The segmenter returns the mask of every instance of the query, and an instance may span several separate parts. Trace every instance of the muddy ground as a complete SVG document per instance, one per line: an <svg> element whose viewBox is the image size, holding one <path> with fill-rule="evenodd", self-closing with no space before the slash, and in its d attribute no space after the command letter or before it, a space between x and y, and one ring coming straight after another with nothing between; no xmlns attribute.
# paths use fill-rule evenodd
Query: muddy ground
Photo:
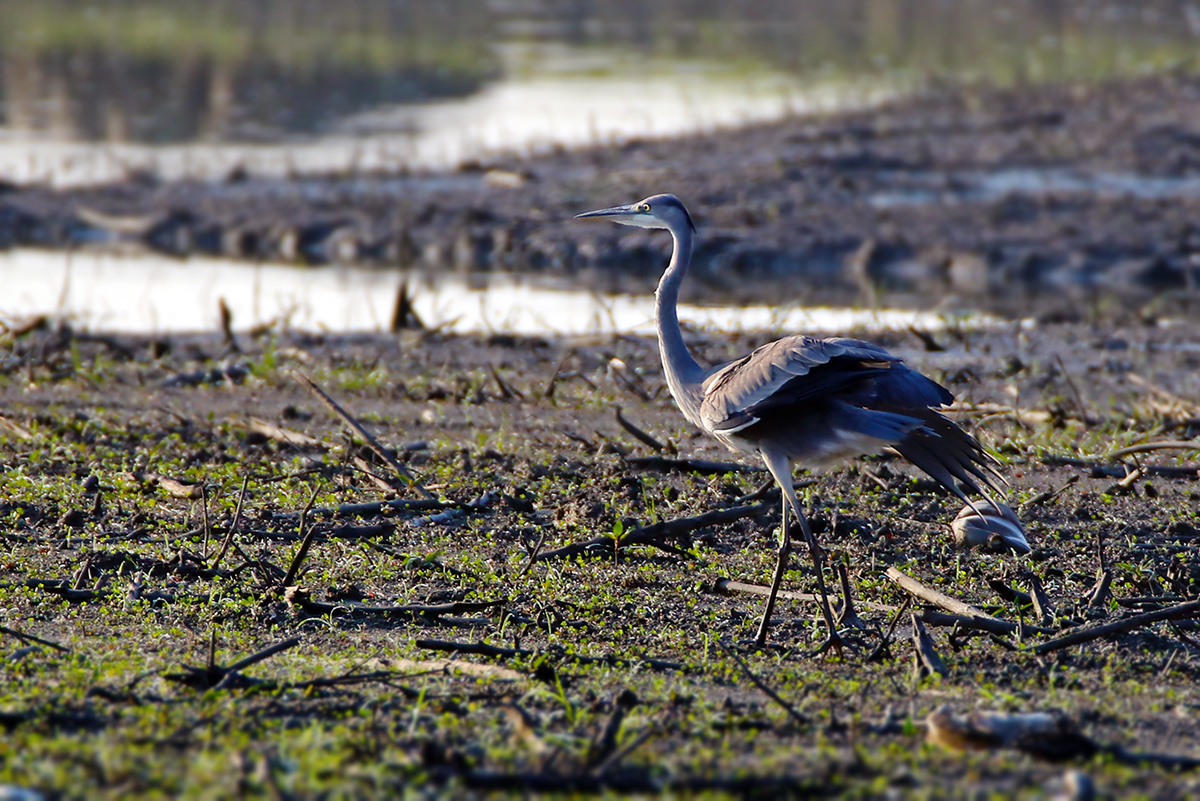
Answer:
<svg viewBox="0 0 1200 801"><path fill-rule="evenodd" d="M5 668L1 780L61 797L152 796L390 797L397 793L699 791L773 797L785 792L868 797L1052 797L1083 781L1110 797L1187 798L1197 794L1200 657L1195 614L1039 654L1030 649L1067 633L1197 598L1200 495L1194 449L1115 453L1128 445L1193 439L1200 430L1200 328L1192 324L1047 325L873 337L958 394L957 417L995 452L1034 551L1026 556L957 550L945 527L961 506L894 458L878 457L811 478L812 521L833 565L845 564L862 628L846 627L856 644L841 655L812 656L821 634L815 603L783 600L766 649L750 647L763 599L715 588L721 579L764 585L772 565L778 497L759 470L681 461L729 462L730 456L686 426L664 390L652 341L629 338L563 341L408 332L398 337L105 338L41 329L7 340L4 364L0 580ZM944 705L952 712L1055 713L1055 733L962 753L928 742L926 717ZM891 567L999 618L1043 629L998 634L945 625L885 575ZM306 373L384 444L420 490L347 435L346 425L294 376ZM725 359L766 339L695 334L692 342L705 362ZM913 612L922 613L945 675L924 675L914 665ZM784 589L814 591L811 562L795 555ZM724 510L726 521L662 532L644 527ZM615 410L666 448L654 450L619 424ZM1019 598L1041 582L1042 612ZM273 644L286 649L227 670Z"/></svg>
<svg viewBox="0 0 1200 801"><path fill-rule="evenodd" d="M854 647L818 658L819 614L811 600L783 600L767 648L750 647L763 600L720 580L763 585L772 567L778 498L755 465L740 465L684 423L664 390L653 343L642 338L474 338L419 331L355 338L284 331L147 338L85 334L52 325L11 325L0 338L0 630L6 658L0 694L0 781L63 798L144 796L313 798L532 792L1049 798L1092 783L1103 796L1187 799L1197 794L1200 651L1195 610L1057 648L1057 636L1195 601L1200 573L1200 488L1193 444L1200 427L1200 326L1194 322L1200 80L1172 76L1087 88L945 91L877 110L669 142L642 142L520 161L502 159L448 176L349 176L274 182L239 173L222 184L161 184L146 175L121 185L66 192L8 186L0 197L0 238L8 244L81 247L129 240L170 252L485 269L520 268L593 279L628 291L651 287L664 258L664 238L607 225L561 222L574 213L669 189L690 202L703 236L692 299L788 295L789 300L985 307L1025 315L1025 323L869 335L956 392L955 416L995 454L1034 551L1027 556L957 549L946 527L961 506L894 458L876 457L804 480L831 587L844 564L862 629L846 623ZM962 752L930 741L929 714L1050 712L1049 729ZM1004 622L948 624L887 576L890 567ZM778 334L688 333L702 363L730 359ZM307 374L382 443L389 465L299 381ZM784 589L813 592L812 563L793 556ZM924 668L917 666L914 611L931 634Z"/></svg>
<svg viewBox="0 0 1200 801"><path fill-rule="evenodd" d="M670 141L635 141L521 159L498 156L450 174L355 174L270 180L236 169L223 182L161 182L152 174L137 174L121 184L71 191L7 185L0 197L0 246L92 247L128 241L175 255L202 254L310 264L346 263L439 270L536 272L626 292L652 289L667 246L662 237L603 225L566 222L573 214L671 190L687 202L702 233L688 299L778 299L782 280L792 302L969 307L1078 320L1094 309L1172 308L1200 282L1200 77L1175 75L1092 85L1009 89L935 89L876 108Z"/></svg>

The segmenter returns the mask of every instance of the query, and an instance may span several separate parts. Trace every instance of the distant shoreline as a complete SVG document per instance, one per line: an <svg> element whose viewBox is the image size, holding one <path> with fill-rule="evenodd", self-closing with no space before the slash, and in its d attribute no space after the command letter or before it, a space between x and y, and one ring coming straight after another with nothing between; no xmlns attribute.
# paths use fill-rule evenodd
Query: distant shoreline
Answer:
<svg viewBox="0 0 1200 801"><path fill-rule="evenodd" d="M965 88L927 92L865 111L812 116L668 141L638 141L523 159L503 157L446 174L319 176L282 180L236 172L221 182L159 182L147 175L108 185L65 190L7 185L0 189L0 247L74 248L132 244L176 256L206 254L254 262L353 263L392 269L525 272L557 275L586 285L619 283L630 292L649 290L661 267L666 245L658 236L569 222L577 211L670 190L689 201L701 230L693 300L759 301L777 299L782 281L790 298L821 303L932 307L949 300L1003 314L1038 312L1077 318L1089 305L1165 309L1200 286L1200 77L1163 76L1090 85L997 90Z"/></svg>

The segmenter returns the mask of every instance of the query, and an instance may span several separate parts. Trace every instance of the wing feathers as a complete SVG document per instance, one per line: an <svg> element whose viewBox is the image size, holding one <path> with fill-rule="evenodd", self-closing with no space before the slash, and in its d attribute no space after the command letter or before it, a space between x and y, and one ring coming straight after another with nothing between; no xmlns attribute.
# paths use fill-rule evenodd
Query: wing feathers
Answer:
<svg viewBox="0 0 1200 801"><path fill-rule="evenodd" d="M966 502L962 488L986 496L986 489L1000 491L1003 480L994 468L995 463L974 438L935 410L952 402L954 395L937 383L912 369L880 347L855 340L790 337L762 346L744 358L716 370L704 384L700 414L706 428L730 442L739 439L764 452L770 447L795 459L831 451L850 433L891 444L901 455Z"/></svg>
<svg viewBox="0 0 1200 801"><path fill-rule="evenodd" d="M925 410L921 415L924 425L893 446L901 455L965 502L969 502L959 487L964 486L973 493L987 497L987 489L1002 493L1003 479L995 470L995 462L975 439L950 420L933 410Z"/></svg>

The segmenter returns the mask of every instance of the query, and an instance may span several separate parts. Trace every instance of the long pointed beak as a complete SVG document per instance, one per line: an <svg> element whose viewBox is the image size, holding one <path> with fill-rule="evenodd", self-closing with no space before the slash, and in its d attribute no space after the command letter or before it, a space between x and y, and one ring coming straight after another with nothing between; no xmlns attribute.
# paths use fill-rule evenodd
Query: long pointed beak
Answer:
<svg viewBox="0 0 1200 801"><path fill-rule="evenodd" d="M594 211L590 211L575 215L575 219L588 218L610 217L631 216L635 214L632 205L623 205Z"/></svg>

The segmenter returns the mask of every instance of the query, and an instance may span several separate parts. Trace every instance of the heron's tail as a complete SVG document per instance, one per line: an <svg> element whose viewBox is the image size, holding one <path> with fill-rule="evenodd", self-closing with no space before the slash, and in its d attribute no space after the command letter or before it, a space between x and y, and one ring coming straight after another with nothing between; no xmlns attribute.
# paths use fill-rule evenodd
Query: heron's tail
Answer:
<svg viewBox="0 0 1200 801"><path fill-rule="evenodd" d="M974 509L961 487L982 496L998 509L988 490L1003 494L1005 481L995 468L996 461L985 452L977 440L945 416L931 409L907 410L903 413L920 418L923 425L893 446L900 454Z"/></svg>

